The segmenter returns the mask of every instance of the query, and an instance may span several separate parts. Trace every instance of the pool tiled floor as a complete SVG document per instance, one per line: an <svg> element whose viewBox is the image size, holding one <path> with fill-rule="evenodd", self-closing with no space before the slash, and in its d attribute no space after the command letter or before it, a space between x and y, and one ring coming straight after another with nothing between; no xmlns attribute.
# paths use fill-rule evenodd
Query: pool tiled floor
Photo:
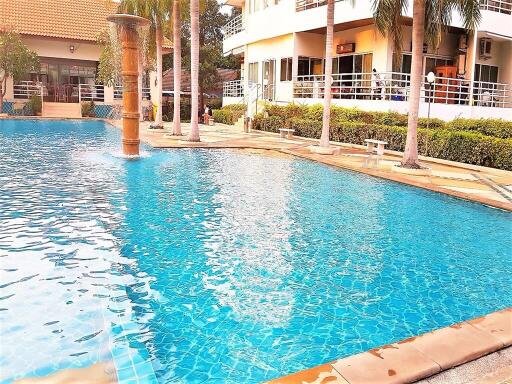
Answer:
<svg viewBox="0 0 512 384"><path fill-rule="evenodd" d="M386 153L380 163L378 168L365 168L364 164L366 157L365 150L361 147L337 143L332 143L341 147L340 154L329 156L313 154L307 148L317 142L314 140L295 137L291 140L280 138L278 134L256 131L249 133L242 132L240 127L217 124L213 126L200 126L201 142L197 143L186 142L185 137L173 137L168 135L171 129L171 123L164 123L164 130L149 130L149 123L144 122L141 127L141 139L155 148L224 148L272 150L291 155L298 156L330 165L353 170L375 176L443 193L512 211L512 192L509 187L512 183L512 172L458 163L426 158L420 158L422 163L432 168L432 174L428 176L416 176L400 174L391 171L392 165L400 162L401 158L399 153L394 152ZM189 124L182 124L184 135L189 131ZM122 122L113 122L119 128Z"/></svg>

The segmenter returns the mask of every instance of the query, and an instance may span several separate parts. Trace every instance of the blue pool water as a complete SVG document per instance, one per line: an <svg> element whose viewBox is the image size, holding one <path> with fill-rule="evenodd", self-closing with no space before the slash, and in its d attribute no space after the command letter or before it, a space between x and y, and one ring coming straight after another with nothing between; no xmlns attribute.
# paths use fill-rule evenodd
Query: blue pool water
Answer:
<svg viewBox="0 0 512 384"><path fill-rule="evenodd" d="M145 158L130 162L114 156L120 145L119 132L99 122L31 121L0 120L0 381L50 373L63 368L87 366L114 357L122 383L255 383L478 316L512 305L511 278L512 214L442 195L290 157L223 150L145 150Z"/></svg>

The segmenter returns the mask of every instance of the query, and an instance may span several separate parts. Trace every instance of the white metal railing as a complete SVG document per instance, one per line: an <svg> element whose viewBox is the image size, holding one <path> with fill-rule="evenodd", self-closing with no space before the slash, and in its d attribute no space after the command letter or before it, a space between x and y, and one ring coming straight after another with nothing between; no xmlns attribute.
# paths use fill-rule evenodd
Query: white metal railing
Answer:
<svg viewBox="0 0 512 384"><path fill-rule="evenodd" d="M80 84L78 88L78 98L79 102L86 101L95 101L104 102L104 86L96 84Z"/></svg>
<svg viewBox="0 0 512 384"><path fill-rule="evenodd" d="M422 85L421 100L436 103L498 107L512 107L512 85L508 84L484 82L473 82L473 103L470 103L471 95L471 82L465 79L447 78L438 77L434 83L430 84L424 79ZM336 99L356 99L379 100L407 101L409 96L410 80L410 74L391 72L381 72L376 74L370 73L355 73L333 74L333 79L331 87L332 97ZM323 98L325 84L324 75L311 75L307 76L299 76L294 79L293 92L294 98Z"/></svg>
<svg viewBox="0 0 512 384"><path fill-rule="evenodd" d="M13 95L14 99L29 99L33 95L41 95L41 85L38 85L30 81L23 81L18 84L14 84L13 89Z"/></svg>
<svg viewBox="0 0 512 384"><path fill-rule="evenodd" d="M222 29L224 34L224 39L228 38L244 30L243 14L241 14L232 19L227 23L226 23Z"/></svg>
<svg viewBox="0 0 512 384"><path fill-rule="evenodd" d="M228 81L223 83L223 97L243 97L244 95L244 89L243 80L235 80L231 81Z"/></svg>
<svg viewBox="0 0 512 384"><path fill-rule="evenodd" d="M297 12L302 11L313 8L316 8L327 4L327 0L296 0L296 10ZM337 2L343 0L334 0Z"/></svg>
<svg viewBox="0 0 512 384"><path fill-rule="evenodd" d="M123 86L121 85L115 85L114 88L114 96L113 96L115 100L121 100L122 98L123 90ZM149 87L143 87L142 90L142 98L148 100L152 99L151 98L151 91Z"/></svg>
<svg viewBox="0 0 512 384"><path fill-rule="evenodd" d="M480 3L480 8L483 10L487 10L500 13L508 14L508 15L512 14L512 0L481 0Z"/></svg>

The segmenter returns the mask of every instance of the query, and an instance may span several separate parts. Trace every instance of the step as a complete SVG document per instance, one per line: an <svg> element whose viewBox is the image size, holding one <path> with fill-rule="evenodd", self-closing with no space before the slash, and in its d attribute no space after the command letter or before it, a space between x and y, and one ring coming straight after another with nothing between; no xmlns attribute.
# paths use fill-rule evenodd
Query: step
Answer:
<svg viewBox="0 0 512 384"><path fill-rule="evenodd" d="M50 117L73 118L81 118L81 105L78 103L68 103L48 102L44 102L42 117Z"/></svg>

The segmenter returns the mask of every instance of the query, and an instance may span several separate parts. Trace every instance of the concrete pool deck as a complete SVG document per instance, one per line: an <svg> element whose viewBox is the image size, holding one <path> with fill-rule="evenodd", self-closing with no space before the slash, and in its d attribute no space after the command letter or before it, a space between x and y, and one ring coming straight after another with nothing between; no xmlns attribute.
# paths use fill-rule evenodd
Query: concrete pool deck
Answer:
<svg viewBox="0 0 512 384"><path fill-rule="evenodd" d="M401 158L400 153L387 150L378 168L365 168L364 163L366 158L365 149L361 146L338 143L331 143L340 148L340 154L329 156L310 153L308 147L317 143L317 140L295 137L291 140L282 138L277 134L259 131L244 133L239 127L220 124L213 126L200 125L201 142L197 143L186 142L183 137L174 137L167 135L171 128L171 123L166 122L163 130L150 130L148 121L141 124L141 140L155 148L229 148L259 151L264 150L271 150L316 161L333 166L356 171L377 177L399 182L500 208L505 210L512 211L512 172L437 159L420 157L420 162L432 168L432 174L428 176L418 176L399 174L391 170L392 165L399 163ZM188 133L189 124L182 124L183 133ZM120 127L120 122L112 122L116 126Z"/></svg>

